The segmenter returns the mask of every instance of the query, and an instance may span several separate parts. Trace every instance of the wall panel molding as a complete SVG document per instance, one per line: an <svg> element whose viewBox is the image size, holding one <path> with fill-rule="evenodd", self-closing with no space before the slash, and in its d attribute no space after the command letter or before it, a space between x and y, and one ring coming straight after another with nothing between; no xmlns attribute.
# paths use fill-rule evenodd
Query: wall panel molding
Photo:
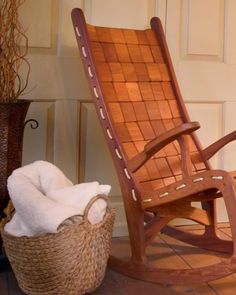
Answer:
<svg viewBox="0 0 236 295"><path fill-rule="evenodd" d="M50 162L54 162L54 151L55 147L54 143L55 125L55 103L54 103L48 108L47 113L47 120L46 139L46 160Z"/></svg>
<svg viewBox="0 0 236 295"><path fill-rule="evenodd" d="M224 135L225 135L235 130L236 130L235 114L236 106L236 102L229 102L229 101L224 103L223 113L224 117L224 126L223 124L224 130ZM234 141L224 147L223 152L223 160L224 158L223 164L223 168L226 170L232 171L236 170L236 141Z"/></svg>
<svg viewBox="0 0 236 295"><path fill-rule="evenodd" d="M24 165L32 162L38 160L48 160L53 162L54 146L49 146L54 140L54 127L55 123L54 118L54 113L55 101L39 101L37 102L32 102L28 111L27 114L26 120L30 119L34 119L38 121L39 125L37 129L32 129L29 124L27 124L24 133L24 138L23 159L22 161Z"/></svg>
<svg viewBox="0 0 236 295"><path fill-rule="evenodd" d="M160 18L160 20L161 20L164 31L166 31L166 24L167 4L167 0L155 0L155 6L154 15Z"/></svg>
<svg viewBox="0 0 236 295"><path fill-rule="evenodd" d="M154 15L155 7L155 0L149 0L145 1L141 0L122 0L118 1L114 0L106 1L108 0L98 0L100 1L92 0L85 0L84 3L84 10L87 22L95 25L109 27L117 27L143 29L149 27L150 17Z"/></svg>
<svg viewBox="0 0 236 295"><path fill-rule="evenodd" d="M54 162L58 167L62 169L66 176L74 183L78 183L78 159L79 143L78 130L79 126L78 124L79 120L78 105L79 102L76 100L71 100L57 100L55 108L55 118L54 147Z"/></svg>
<svg viewBox="0 0 236 295"><path fill-rule="evenodd" d="M114 227L113 236L122 236L127 235L127 226L122 197L117 176L111 156L101 129L93 102L80 102L80 107L79 132L78 136L80 141L79 145L78 156L79 175L78 182L86 182L97 181L101 184L109 184L112 188L109 196L113 207L116 208L116 218Z"/></svg>
<svg viewBox="0 0 236 295"><path fill-rule="evenodd" d="M92 0L85 0L83 3L83 8L85 16L87 22L90 23L92 22Z"/></svg>
<svg viewBox="0 0 236 295"><path fill-rule="evenodd" d="M26 0L22 6L20 12L20 17L22 24L26 31L26 35L28 36L29 42L30 53L55 53L56 45L57 16L58 0L42 0L38 1L32 0Z"/></svg>
<svg viewBox="0 0 236 295"><path fill-rule="evenodd" d="M180 49L181 30L182 8L182 0L167 0L166 5L166 20L165 24L166 30L166 36L168 45L171 55L174 66L178 75L177 69L181 54Z"/></svg>
<svg viewBox="0 0 236 295"><path fill-rule="evenodd" d="M191 121L197 121L200 123L201 127L196 133L200 140L201 144L204 148L208 146L212 143L219 139L223 136L223 127L224 123L223 110L223 104L216 102L214 103L205 101L203 102L197 102L185 102ZM214 169L219 169L223 168L222 157L222 153L218 152L210 161Z"/></svg>
<svg viewBox="0 0 236 295"><path fill-rule="evenodd" d="M201 60L208 60L223 61L224 53L225 31L225 10L226 0L182 0L182 57L186 59Z"/></svg>
<svg viewBox="0 0 236 295"><path fill-rule="evenodd" d="M80 111L79 128L79 132L78 136L80 140L79 148L80 150L79 160L80 164L79 181L83 182L86 181L92 181L97 180L102 183L102 182L106 182L112 186L112 195L114 196L121 195L118 179L116 174L114 165L102 131L96 112L93 102L80 102Z"/></svg>
<svg viewBox="0 0 236 295"><path fill-rule="evenodd" d="M224 59L225 63L230 64L236 64L236 37L235 39L236 33L236 27L235 23L236 17L236 1L234 0L225 0L225 42L224 55Z"/></svg>

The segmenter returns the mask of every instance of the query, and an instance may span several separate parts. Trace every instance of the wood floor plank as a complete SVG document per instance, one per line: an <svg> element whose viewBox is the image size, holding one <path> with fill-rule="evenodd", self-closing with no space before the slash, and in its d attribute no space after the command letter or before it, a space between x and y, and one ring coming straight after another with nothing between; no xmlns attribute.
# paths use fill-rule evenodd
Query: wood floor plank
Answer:
<svg viewBox="0 0 236 295"><path fill-rule="evenodd" d="M229 228L222 228L219 230L227 235L227 236L232 237L231 229Z"/></svg>
<svg viewBox="0 0 236 295"><path fill-rule="evenodd" d="M236 294L236 274L233 274L229 276L221 279L219 279L210 283L212 288L218 292L218 294L228 295L232 295ZM221 227L220 230L221 234L220 236L225 239L232 240L232 237L231 230L228 226L228 228L224 227Z"/></svg>
<svg viewBox="0 0 236 295"><path fill-rule="evenodd" d="M154 284L133 279L114 272L114 276L116 279L116 288L120 291L122 295L132 295L136 294L145 295L155 295L159 294L166 295L175 295L180 294L174 290L172 290L171 286L167 286L159 284ZM113 295L113 292L110 291L109 295L111 294Z"/></svg>
<svg viewBox="0 0 236 295"><path fill-rule="evenodd" d="M225 258L221 254L216 257L217 253L203 250L174 239L170 237L163 235L164 240L172 247L174 247L174 250L193 268L210 265L211 264L217 263L223 260ZM234 274L227 277L216 280L208 283L209 287L217 293L215 294L231 295L236 294L236 275ZM222 231L221 237L226 239L227 235ZM194 231L191 232L194 233Z"/></svg>
<svg viewBox="0 0 236 295"><path fill-rule="evenodd" d="M232 275L227 277L219 279L215 281L210 282L209 285L218 293L216 294L225 295L235 295L236 293L236 279L234 275Z"/></svg>
<svg viewBox="0 0 236 295"><path fill-rule="evenodd" d="M172 250L173 250L175 254L181 258L189 267L190 268L196 267L196 265L200 259L205 259L205 257L200 258L199 255L201 256L205 255L205 251L197 248L193 246L189 246L188 244L181 242L168 236L162 233L161 238ZM179 292L181 293L179 294L204 294L209 295L218 294L216 291L211 288L212 287L205 283L201 283L203 284L198 284L178 285L174 286L175 290ZM193 256L195 256L194 261L195 259L195 263L189 260L191 260ZM208 262L204 264L208 265ZM168 260L166 262L168 265Z"/></svg>
<svg viewBox="0 0 236 295"><path fill-rule="evenodd" d="M93 294L96 295L111 295L111 289L112 291L112 295L122 295L122 293L118 286L115 273L108 269L107 269L105 277L101 285Z"/></svg>
<svg viewBox="0 0 236 295"><path fill-rule="evenodd" d="M19 287L15 277L13 273L11 272L7 272L9 273L5 273L7 274L7 278L8 288L9 292L8 295L24 295L24 294Z"/></svg>
<svg viewBox="0 0 236 295"><path fill-rule="evenodd" d="M214 252L208 251L188 244L163 234L161 237L181 258L193 268L199 267L203 267L209 265L221 262L221 258L217 257L216 256ZM196 231L192 231L193 234Z"/></svg>
<svg viewBox="0 0 236 295"><path fill-rule="evenodd" d="M0 294L3 295L8 295L7 279L6 274L4 273L0 273Z"/></svg>
<svg viewBox="0 0 236 295"><path fill-rule="evenodd" d="M185 263L181 257L177 255L176 254L171 247L167 244L158 236L157 236L153 242L152 244L147 247L147 252L150 264L157 267L164 268L168 268L179 269L181 268L186 269L190 269L189 265Z"/></svg>
<svg viewBox="0 0 236 295"><path fill-rule="evenodd" d="M139 294L164 294L187 294L194 295L201 294L212 295L218 294L213 290L206 284L192 285L169 285L163 286L155 284L152 284L130 279L125 276L123 280L124 284L119 286L120 289L124 290L124 294L136 294L136 292L131 293L131 290L136 291L138 286L143 293L139 292ZM170 245L164 241L158 236L154 241L147 249L149 260L151 264L157 267L163 268L184 269L188 269L191 267L178 255L177 255ZM126 255L129 255L129 244L127 238L121 238L116 241L117 243L113 244L113 254L122 258L126 257Z"/></svg>
<svg viewBox="0 0 236 295"><path fill-rule="evenodd" d="M177 255L175 253L164 241L157 236L154 241L151 245L147 247L147 253L149 257L149 261L153 266L157 266L163 268L175 268L177 269L182 267L183 268L189 268L189 266ZM128 238L120 238L118 239L113 241L111 254L119 258L126 259L128 260L130 256L130 251L129 242Z"/></svg>
<svg viewBox="0 0 236 295"><path fill-rule="evenodd" d="M230 228L230 223L228 222L221 222L223 223L218 223L217 226L218 229L225 228Z"/></svg>
<svg viewBox="0 0 236 295"><path fill-rule="evenodd" d="M186 294L183 292L179 293L179 290L175 290L175 286L167 285L169 286L164 286L159 284L155 284L144 282L127 277L117 273L115 273L115 278L116 276L118 286L122 293L122 295L134 294L151 295L161 294L165 295ZM184 263L182 259L175 254L166 243L165 243L157 236L153 245L147 248L148 253L152 264L157 265L164 268L170 267L177 268L188 268L188 266ZM113 243L112 250L112 254L120 258L124 259L129 257L130 253L129 242L127 238L119 238ZM187 287L182 290L187 292ZM168 259L168 264L166 263Z"/></svg>

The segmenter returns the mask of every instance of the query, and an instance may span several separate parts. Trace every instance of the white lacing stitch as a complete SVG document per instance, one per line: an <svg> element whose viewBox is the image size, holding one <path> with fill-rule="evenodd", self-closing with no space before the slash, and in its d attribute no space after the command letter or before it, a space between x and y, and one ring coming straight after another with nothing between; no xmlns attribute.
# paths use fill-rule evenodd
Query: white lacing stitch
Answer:
<svg viewBox="0 0 236 295"><path fill-rule="evenodd" d="M170 194L167 192L164 193L159 195L160 199L161 198L168 196Z"/></svg>
<svg viewBox="0 0 236 295"><path fill-rule="evenodd" d="M201 177L199 178L198 178L191 180L195 183L200 182L204 180L205 179Z"/></svg>
<svg viewBox="0 0 236 295"><path fill-rule="evenodd" d="M104 109L100 108L100 114L103 120L105 120L105 116L104 115L103 110Z"/></svg>
<svg viewBox="0 0 236 295"><path fill-rule="evenodd" d="M223 176L212 176L211 178L214 180L222 180L223 178Z"/></svg>
<svg viewBox="0 0 236 295"><path fill-rule="evenodd" d="M106 130L109 138L112 139L114 138L112 136L109 129Z"/></svg>
<svg viewBox="0 0 236 295"><path fill-rule="evenodd" d="M86 53L85 48L86 47L82 46L82 52L85 58L87 58L87 54Z"/></svg>
<svg viewBox="0 0 236 295"><path fill-rule="evenodd" d="M178 190L182 189L186 187L186 184L182 184L178 186L174 189Z"/></svg>
<svg viewBox="0 0 236 295"><path fill-rule="evenodd" d="M81 37L81 35L78 27L76 26L75 25L75 30L78 37Z"/></svg>
<svg viewBox="0 0 236 295"><path fill-rule="evenodd" d="M122 156L121 156L119 151L116 147L115 150L116 154L119 159L122 159Z"/></svg>
<svg viewBox="0 0 236 295"><path fill-rule="evenodd" d="M90 66L88 66L88 72L90 77L93 78L93 74Z"/></svg>
<svg viewBox="0 0 236 295"><path fill-rule="evenodd" d="M93 89L95 97L98 98L99 98L99 97L96 87L93 88Z"/></svg>
<svg viewBox="0 0 236 295"><path fill-rule="evenodd" d="M141 202L147 203L152 201L151 197L150 199L145 199Z"/></svg>
<svg viewBox="0 0 236 295"><path fill-rule="evenodd" d="M127 178L128 179L130 180L131 178L127 170L127 168L124 168L124 171Z"/></svg>
<svg viewBox="0 0 236 295"><path fill-rule="evenodd" d="M137 201L137 197L136 196L135 191L136 190L132 189L132 197L135 202Z"/></svg>

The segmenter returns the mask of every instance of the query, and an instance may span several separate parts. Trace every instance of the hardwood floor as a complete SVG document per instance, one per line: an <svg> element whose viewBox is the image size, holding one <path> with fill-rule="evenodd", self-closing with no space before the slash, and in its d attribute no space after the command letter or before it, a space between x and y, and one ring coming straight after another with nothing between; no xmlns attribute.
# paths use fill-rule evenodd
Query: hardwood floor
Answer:
<svg viewBox="0 0 236 295"><path fill-rule="evenodd" d="M200 295L211 295L215 294L226 295L236 295L236 274L228 277L205 284L193 285L160 285L139 281L123 276L108 269L104 280L101 286L94 294L97 295L131 295L135 294L144 295L173 295L177 294ZM160 234L155 240L148 250L150 257L153 261L154 264L158 264L160 267L173 268L192 268L216 263L225 258L221 255L216 255L209 251L205 251L178 241L163 234ZM3 273L0 273L0 295L22 295L24 294L19 288L13 273L11 272L7 272ZM113 240L112 253L121 256L125 256L129 255L129 244L127 238L117 238ZM219 229L219 233L226 238L230 239L231 234L229 228L222 225ZM187 227L188 230L200 233L201 232L201 228L195 226Z"/></svg>

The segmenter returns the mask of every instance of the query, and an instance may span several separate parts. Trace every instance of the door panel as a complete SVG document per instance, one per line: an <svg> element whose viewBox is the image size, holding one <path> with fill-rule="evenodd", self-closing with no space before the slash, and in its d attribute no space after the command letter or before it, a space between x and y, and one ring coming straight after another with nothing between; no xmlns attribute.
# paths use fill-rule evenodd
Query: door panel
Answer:
<svg viewBox="0 0 236 295"><path fill-rule="evenodd" d="M236 123L234 119L236 95L236 69L235 65L236 57L236 43L235 39L236 27L236 5L235 1L217 0L168 0L166 3L166 17L165 21L166 35L173 61L184 99L188 102L187 106L190 112L190 117L199 121L202 127L198 134L204 147L231 131L236 129ZM214 168L226 169L233 170L236 165L236 144L232 142L229 146L215 156L212 162ZM219 221L228 221L227 216L223 202L219 200L218 205Z"/></svg>

